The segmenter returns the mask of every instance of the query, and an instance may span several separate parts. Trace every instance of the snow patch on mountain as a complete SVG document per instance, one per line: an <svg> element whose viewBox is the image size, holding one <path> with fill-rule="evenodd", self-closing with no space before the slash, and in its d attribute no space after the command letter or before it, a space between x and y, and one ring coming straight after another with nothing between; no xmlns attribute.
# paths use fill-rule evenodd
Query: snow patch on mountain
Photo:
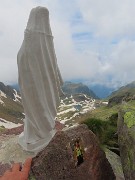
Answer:
<svg viewBox="0 0 135 180"><path fill-rule="evenodd" d="M4 93L0 90L0 104L5 105L4 101L1 99L6 98L7 98L6 94Z"/></svg>
<svg viewBox="0 0 135 180"><path fill-rule="evenodd" d="M7 98L6 94L4 93L0 90L0 96L6 98Z"/></svg>
<svg viewBox="0 0 135 180"><path fill-rule="evenodd" d="M56 114L59 115L70 112L70 111L74 111L73 112L77 110L73 107L64 111L62 111Z"/></svg>
<svg viewBox="0 0 135 180"><path fill-rule="evenodd" d="M2 118L0 118L0 126L4 126L5 128L10 129L21 126L23 124L17 123L19 124L16 124L12 122L10 122Z"/></svg>
<svg viewBox="0 0 135 180"><path fill-rule="evenodd" d="M109 102L106 101L102 102L102 104L108 105L108 103Z"/></svg>
<svg viewBox="0 0 135 180"><path fill-rule="evenodd" d="M84 114L95 109L96 108L95 105L95 99L92 98L84 94L80 94L76 95L71 95L70 97L66 97L63 99L62 99L58 110L57 117L60 121L63 124L67 127L76 125L79 123L76 123L74 119L78 116L82 114Z"/></svg>
<svg viewBox="0 0 135 180"><path fill-rule="evenodd" d="M14 90L15 94L14 92L14 97L13 101L18 102L20 102L21 98L21 95L20 97L15 89Z"/></svg>
<svg viewBox="0 0 135 180"><path fill-rule="evenodd" d="M0 98L0 104L4 105L4 103Z"/></svg>

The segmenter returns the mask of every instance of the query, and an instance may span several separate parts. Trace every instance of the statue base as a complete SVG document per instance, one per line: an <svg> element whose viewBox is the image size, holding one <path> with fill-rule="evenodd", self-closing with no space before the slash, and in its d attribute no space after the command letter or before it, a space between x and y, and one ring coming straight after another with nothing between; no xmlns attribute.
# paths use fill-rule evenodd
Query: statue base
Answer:
<svg viewBox="0 0 135 180"><path fill-rule="evenodd" d="M56 130L54 128L47 137L43 139L35 140L35 142L30 143L26 143L24 136L24 132L22 132L19 136L18 142L19 144L23 149L24 150L30 152L35 153L35 155L47 146L52 139L55 134L56 134Z"/></svg>

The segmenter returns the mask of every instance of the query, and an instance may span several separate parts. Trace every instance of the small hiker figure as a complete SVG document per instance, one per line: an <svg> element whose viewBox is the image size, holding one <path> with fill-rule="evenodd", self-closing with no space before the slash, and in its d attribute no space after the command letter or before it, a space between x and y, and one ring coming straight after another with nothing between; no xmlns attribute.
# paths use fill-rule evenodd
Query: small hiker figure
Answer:
<svg viewBox="0 0 135 180"><path fill-rule="evenodd" d="M78 166L82 163L84 162L84 156L83 158L84 154L83 155L84 151L82 144L81 146L81 144L80 139L76 139L78 140L75 140L74 145L74 156L76 161L77 159L77 166Z"/></svg>

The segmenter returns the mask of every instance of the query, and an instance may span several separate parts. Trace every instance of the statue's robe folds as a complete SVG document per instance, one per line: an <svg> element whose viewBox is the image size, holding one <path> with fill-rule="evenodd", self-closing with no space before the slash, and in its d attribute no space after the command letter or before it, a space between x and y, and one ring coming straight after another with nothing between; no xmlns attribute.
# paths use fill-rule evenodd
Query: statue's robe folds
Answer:
<svg viewBox="0 0 135 180"><path fill-rule="evenodd" d="M55 134L55 119L57 111L58 106L60 101L60 95L62 92L61 88L62 80L57 63L53 42L53 38L50 27L49 18L49 13L47 9L42 7L36 7L31 11L27 26L25 31L24 38L22 45L18 53L17 59L18 65L19 83L22 100L25 115L24 124L24 132L19 135L19 143L23 148L24 150L37 153L47 145Z"/></svg>

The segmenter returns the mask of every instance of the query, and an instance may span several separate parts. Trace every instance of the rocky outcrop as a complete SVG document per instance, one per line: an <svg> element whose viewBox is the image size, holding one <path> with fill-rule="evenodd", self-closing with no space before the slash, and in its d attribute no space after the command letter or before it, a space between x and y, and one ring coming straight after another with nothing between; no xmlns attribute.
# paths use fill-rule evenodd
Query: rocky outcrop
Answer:
<svg viewBox="0 0 135 180"><path fill-rule="evenodd" d="M131 110L127 109L128 110L121 110L119 111L118 120L118 140L120 149L120 153L121 159L122 164L125 177L126 180L134 180L135 178L135 114L134 110L130 109Z"/></svg>
<svg viewBox="0 0 135 180"><path fill-rule="evenodd" d="M15 95L14 97L15 92L13 88L11 86L7 85L7 86L3 84L5 83L0 82L0 90L4 93L10 98L13 100L15 99ZM21 93L17 92L19 96L21 95L19 94ZM20 100L20 99L19 98L19 100Z"/></svg>
<svg viewBox="0 0 135 180"><path fill-rule="evenodd" d="M116 177L116 180L125 180L122 167L120 156L119 156L113 152L106 148L105 150L106 156L111 165L113 170Z"/></svg>
<svg viewBox="0 0 135 180"><path fill-rule="evenodd" d="M55 180L63 179L70 180L111 180L115 179L115 176L111 167L107 159L106 158L105 154L100 148L99 144L95 135L89 130L88 129L86 125L79 125L79 126L72 128L69 129L65 131L58 131L52 140L46 148L39 153L37 155L35 158L33 158L31 171L31 175L35 177L36 180L50 180L48 179ZM76 154L75 145L75 141L80 143L83 155L83 161L81 161L81 164L77 166L77 160L75 154ZM78 157L78 161L79 163L79 159Z"/></svg>

